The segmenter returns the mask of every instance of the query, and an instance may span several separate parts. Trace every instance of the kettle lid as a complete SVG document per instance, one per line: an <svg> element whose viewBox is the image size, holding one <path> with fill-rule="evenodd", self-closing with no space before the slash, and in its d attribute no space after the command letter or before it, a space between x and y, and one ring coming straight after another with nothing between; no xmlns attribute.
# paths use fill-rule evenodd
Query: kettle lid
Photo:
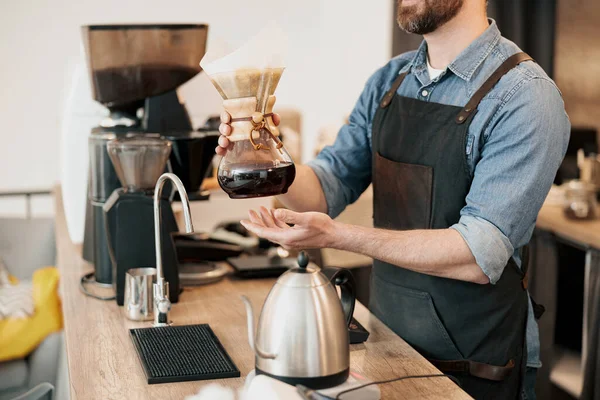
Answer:
<svg viewBox="0 0 600 400"><path fill-rule="evenodd" d="M298 267L290 269L280 276L277 282L277 284L288 287L315 287L325 285L329 283L329 279L325 275L321 273L319 268L314 264L310 264L307 254L302 250L298 256Z"/></svg>

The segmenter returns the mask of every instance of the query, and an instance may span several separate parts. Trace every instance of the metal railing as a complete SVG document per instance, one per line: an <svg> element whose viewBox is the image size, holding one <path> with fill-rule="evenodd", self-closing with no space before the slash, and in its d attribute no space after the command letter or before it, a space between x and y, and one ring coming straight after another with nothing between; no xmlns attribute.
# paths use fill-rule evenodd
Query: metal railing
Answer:
<svg viewBox="0 0 600 400"><path fill-rule="evenodd" d="M0 191L0 198L11 197L25 197L26 205L26 219L31 219L31 200L33 196L52 196L52 189L37 189L35 190L26 190L4 191Z"/></svg>

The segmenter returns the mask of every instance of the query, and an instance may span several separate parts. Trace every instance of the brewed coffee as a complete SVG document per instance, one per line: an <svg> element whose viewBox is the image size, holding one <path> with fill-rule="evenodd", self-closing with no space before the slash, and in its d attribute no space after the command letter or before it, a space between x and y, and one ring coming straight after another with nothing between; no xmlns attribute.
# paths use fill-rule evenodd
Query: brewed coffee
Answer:
<svg viewBox="0 0 600 400"><path fill-rule="evenodd" d="M222 189L233 199L263 197L277 195L285 193L294 180L296 172L293 162L284 162L274 166L272 162L268 162L261 164L249 164L245 163L237 164L230 164L220 171L218 178L219 183Z"/></svg>

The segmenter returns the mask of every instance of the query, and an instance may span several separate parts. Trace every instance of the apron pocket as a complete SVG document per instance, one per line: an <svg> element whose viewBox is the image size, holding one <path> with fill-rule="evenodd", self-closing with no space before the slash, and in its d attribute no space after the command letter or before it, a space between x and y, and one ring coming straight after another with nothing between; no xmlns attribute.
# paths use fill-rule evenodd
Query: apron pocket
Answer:
<svg viewBox="0 0 600 400"><path fill-rule="evenodd" d="M370 308L379 319L420 353L427 358L443 360L460 360L464 359L439 317L429 293L408 288L391 283L373 275Z"/></svg>
<svg viewBox="0 0 600 400"><path fill-rule="evenodd" d="M375 169L376 173L373 177L373 182L375 206L375 225L382 228L391 228L395 226L403 226L403 229L426 229L431 227L431 218L433 175L433 168L428 166L391 161L376 152L375 157Z"/></svg>

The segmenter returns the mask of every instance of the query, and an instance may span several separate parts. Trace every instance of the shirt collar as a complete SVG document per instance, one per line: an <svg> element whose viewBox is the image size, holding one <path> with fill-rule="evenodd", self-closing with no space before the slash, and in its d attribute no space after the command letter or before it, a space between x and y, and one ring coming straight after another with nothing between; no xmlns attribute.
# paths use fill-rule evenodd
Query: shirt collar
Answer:
<svg viewBox="0 0 600 400"><path fill-rule="evenodd" d="M488 19L490 24L488 28L465 49L458 56L448 67L455 75L466 81L470 81L474 73L477 69L492 51L499 41L501 34L494 19ZM427 67L427 44L424 40L419 47L409 66L413 73L417 74L424 71Z"/></svg>

